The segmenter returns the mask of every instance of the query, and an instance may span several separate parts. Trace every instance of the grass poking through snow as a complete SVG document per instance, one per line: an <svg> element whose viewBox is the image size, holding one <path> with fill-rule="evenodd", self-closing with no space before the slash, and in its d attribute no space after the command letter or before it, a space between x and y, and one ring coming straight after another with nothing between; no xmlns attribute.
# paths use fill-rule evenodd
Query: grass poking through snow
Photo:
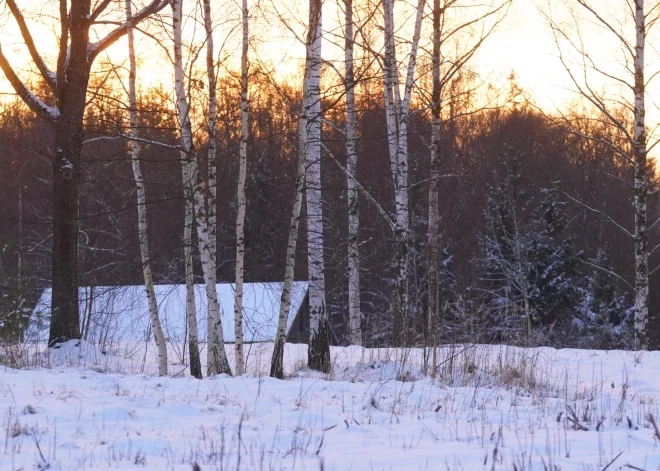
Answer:
<svg viewBox="0 0 660 471"><path fill-rule="evenodd" d="M413 349L332 348L333 371L326 375L305 369L305 345L286 345L286 381L267 378L271 348L270 344L249 345L246 376L235 378L220 376L199 381L189 377L185 365L170 365L171 377L155 378L155 351L140 352L125 345L103 353L91 346L70 344L50 354L36 348L24 354L29 361L25 368L0 367L0 406L3 435L0 439L0 470L39 470L144 469L184 471L357 470L571 470L660 469L660 374L660 353L646 353L514 348L505 346L459 345L442 347L435 352Z"/></svg>

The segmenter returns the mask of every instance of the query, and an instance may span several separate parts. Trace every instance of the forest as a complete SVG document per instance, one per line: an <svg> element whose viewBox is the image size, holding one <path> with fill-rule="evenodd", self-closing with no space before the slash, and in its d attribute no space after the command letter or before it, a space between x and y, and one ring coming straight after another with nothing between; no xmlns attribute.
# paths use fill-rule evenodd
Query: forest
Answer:
<svg viewBox="0 0 660 471"><path fill-rule="evenodd" d="M309 281L309 367L328 371L329 345L430 346L467 342L602 349L657 349L660 345L660 291L648 288L658 284L658 180L653 152L655 128L645 120L646 87L656 75L644 67L645 40L656 20L640 0L633 1L626 22L615 22L585 0L571 3L618 41L625 66L596 60L580 37L579 19L567 26L545 12L548 27L577 96L559 111L549 111L519 84L515 72L497 86L475 70L473 59L507 15L511 1L474 2L458 0L406 2L339 2L340 18L323 18L329 7L318 0L309 1L298 37L306 52L298 73L279 74L271 62L257 59L250 25L266 14L295 32L297 26L265 8L249 8L244 0L236 25L212 12L213 2L154 1L145 3L75 0L59 16L63 28L51 73L24 16L15 0L6 0L3 13L17 23L33 72L22 76L0 48L0 65L13 90L0 103L0 247L0 321L3 343L20 340L43 288L54 287L50 343L79 337L78 286L145 285L148 297L155 284L206 284L210 325L220 324L215 282L285 281L280 317L287 314L287 288L293 280ZM154 39L167 53L170 83L135 87L151 58L144 48L135 50L134 35ZM209 374L232 372L216 330L209 328ZM156 344L164 348L155 298L150 310ZM121 64L101 54L105 47L126 48ZM621 86L620 92L598 90L596 76ZM325 43L342 50L339 58L323 59ZM226 53L230 27L239 52ZM271 375L282 376L281 365L273 356ZM285 333L281 328L275 343L282 355ZM235 373L242 370L237 334ZM242 309L238 287L235 311Z"/></svg>

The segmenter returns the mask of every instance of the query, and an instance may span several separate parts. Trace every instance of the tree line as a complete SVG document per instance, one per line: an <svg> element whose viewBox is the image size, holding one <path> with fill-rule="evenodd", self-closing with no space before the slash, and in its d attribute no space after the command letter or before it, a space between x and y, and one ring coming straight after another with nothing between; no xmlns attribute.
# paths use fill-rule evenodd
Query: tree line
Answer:
<svg viewBox="0 0 660 471"><path fill-rule="evenodd" d="M507 88L490 95L488 84L471 69L471 60L505 17L510 1L500 1L478 6L456 0L408 4L411 21L403 29L391 0L374 5L341 1L343 58L337 65L323 60L322 46L332 36L323 26L323 2L310 0L304 40L306 55L303 76L284 79L250 55L250 20L261 10L241 4L240 71L222 74L214 43L215 17L209 0L190 11L182 0L145 4L102 2L95 6L75 0L61 8L60 60L52 73L34 44L22 12L13 1L6 1L41 78L30 86L20 79L5 56L0 53L0 65L18 95L2 104L0 138L4 142L3 201L2 255L3 327L8 332L24 324L37 289L47 285L54 287L50 343L81 337L77 286L144 283L159 356L159 373L167 374L167 344L160 328L154 283L185 283L188 287L187 315L189 332L196 332L193 283L203 281L208 302L208 374L232 373L225 351L215 284L219 280L235 282L236 375L242 372L242 281L284 281L271 375L280 377L292 280L309 280L309 367L327 372L330 367L329 343L433 347L446 342L475 341L608 348L655 348L658 341L655 293L648 291L655 259L656 179L645 117L644 40L653 23L640 0L630 14L636 33L634 45L611 28L631 58L629 104L599 93L575 72L575 62L563 62L583 100L558 113L548 114L529 102L511 74ZM134 35L161 27L167 35L174 85L137 93L138 68ZM100 60L99 71L91 73L98 53L126 34L128 68ZM548 15L548 25L561 49L563 40L588 59L588 51ZM99 42L89 41L89 32L109 17L122 19ZM191 374L202 377L197 336L189 335ZM200 44L184 42L183 27L191 17L201 25ZM576 0L589 16L610 25L589 3ZM324 78L333 72L339 76L332 88ZM429 49L421 36L430 32Z"/></svg>

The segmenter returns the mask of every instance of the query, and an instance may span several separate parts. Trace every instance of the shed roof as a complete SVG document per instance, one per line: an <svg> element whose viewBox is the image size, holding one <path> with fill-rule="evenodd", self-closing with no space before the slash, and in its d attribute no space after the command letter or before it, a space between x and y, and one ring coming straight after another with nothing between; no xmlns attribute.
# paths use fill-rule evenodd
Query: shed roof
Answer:
<svg viewBox="0 0 660 471"><path fill-rule="evenodd" d="M87 313L91 312L88 340L101 343L109 343L147 340L150 330L150 321L145 286L143 285L79 287L81 326ZM274 340L277 329L279 306L283 283L245 283L243 301L244 342L261 342ZM186 285L156 285L155 288L161 322L166 336L172 341L184 341L186 337ZM234 342L234 284L220 282L217 286L218 297L221 307L224 342ZM51 300L51 288L46 288L34 310L28 333L32 338L47 339L48 335ZM203 341L206 337L206 294L204 285L195 285L196 303L199 339ZM288 318L287 332L291 326L307 292L308 282L294 282L291 295L291 306Z"/></svg>

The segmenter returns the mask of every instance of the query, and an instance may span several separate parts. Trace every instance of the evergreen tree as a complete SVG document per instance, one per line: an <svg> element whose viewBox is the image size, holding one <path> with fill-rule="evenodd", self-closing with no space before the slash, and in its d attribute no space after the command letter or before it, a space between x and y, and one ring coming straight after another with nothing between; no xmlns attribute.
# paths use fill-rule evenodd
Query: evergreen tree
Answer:
<svg viewBox="0 0 660 471"><path fill-rule="evenodd" d="M567 217L567 205L559 198L555 190L542 190L536 198L524 187L518 164L518 156L508 156L503 161L502 170L490 192L485 213L485 230L482 236L482 255L476 260L480 273L481 288L486 297L489 315L489 334L496 339L502 339L522 333L529 335L535 327L551 327L576 308L578 301L577 283L579 255L567 227L570 221Z"/></svg>
<svg viewBox="0 0 660 471"><path fill-rule="evenodd" d="M567 228L570 222L567 218L568 210L566 202L561 200L558 193L555 189L542 189L539 198L539 202L531 216L530 224L532 270L531 274L536 290L534 294L534 304L537 309L539 320L542 325L549 325L559 320L563 313L570 312L577 306L579 297L578 287L579 283L578 265L581 254L576 248L575 243Z"/></svg>
<svg viewBox="0 0 660 471"><path fill-rule="evenodd" d="M610 263L607 248L601 248L589 263L593 270L588 275L582 295L582 305L573 320L573 324L578 328L581 341L577 344L582 347L601 348L634 348L634 337L632 322L633 309L626 294L621 292L620 287Z"/></svg>

